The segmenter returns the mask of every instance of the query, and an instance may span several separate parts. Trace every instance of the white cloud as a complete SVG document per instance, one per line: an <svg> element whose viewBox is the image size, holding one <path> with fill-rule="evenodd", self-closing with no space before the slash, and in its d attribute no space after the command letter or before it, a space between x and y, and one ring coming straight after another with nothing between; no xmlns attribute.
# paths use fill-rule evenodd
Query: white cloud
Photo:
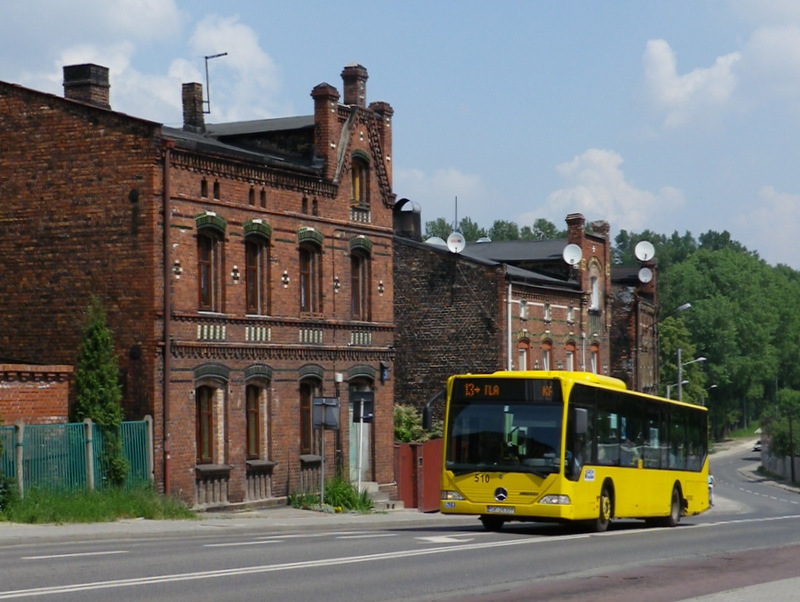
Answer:
<svg viewBox="0 0 800 602"><path fill-rule="evenodd" d="M692 117L710 107L720 107L729 100L737 85L737 79L733 67L741 58L740 53L736 52L718 57L712 67L695 69L687 74L679 75L677 69L677 63L674 52L665 40L650 40L647 44L643 59L646 90L655 108L664 115L664 125L669 128L674 128L684 124Z"/></svg>
<svg viewBox="0 0 800 602"><path fill-rule="evenodd" d="M280 107L275 100L281 84L279 71L271 57L260 47L257 34L252 28L239 22L238 16L224 18L211 14L198 23L189 42L191 50L199 56L208 56L227 52L226 56L209 60L210 88L212 101L210 121L216 122L264 118L279 116L282 111L288 111L288 107ZM309 114L314 111L310 99L306 109Z"/></svg>
<svg viewBox="0 0 800 602"><path fill-rule="evenodd" d="M747 88L760 96L771 95L797 97L800 93L800 28L796 24L771 27L762 27L754 31L743 49L742 72L749 80Z"/></svg>
<svg viewBox="0 0 800 602"><path fill-rule="evenodd" d="M758 202L753 204L753 209L738 216L735 221L738 232L744 233L736 237L749 249L756 250L761 258L772 264L782 263L795 266L800 255L800 194L793 194L777 191L772 186L765 186L759 191Z"/></svg>
<svg viewBox="0 0 800 602"><path fill-rule="evenodd" d="M731 0L730 4L734 13L739 15L748 21L763 25L784 25L791 22L800 23L800 4L795 0Z"/></svg>
<svg viewBox="0 0 800 602"><path fill-rule="evenodd" d="M627 180L621 168L623 160L620 155L612 151L601 149L591 149L571 161L558 165L557 170L565 181L564 187L551 193L547 199L545 210L547 219L558 224L568 213L582 213L588 220L601 219L608 221L614 229L641 230L651 226L657 218L680 208L684 205L684 196L680 190L670 187L664 187L655 193L637 188ZM523 216L521 223L532 223L536 217L542 217L541 213L531 213Z"/></svg>

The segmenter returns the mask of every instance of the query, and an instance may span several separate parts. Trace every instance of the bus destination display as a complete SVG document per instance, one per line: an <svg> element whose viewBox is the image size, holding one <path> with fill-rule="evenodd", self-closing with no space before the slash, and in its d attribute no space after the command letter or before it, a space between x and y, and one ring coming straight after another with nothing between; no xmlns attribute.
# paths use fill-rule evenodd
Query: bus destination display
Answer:
<svg viewBox="0 0 800 602"><path fill-rule="evenodd" d="M549 402L554 401L561 401L561 389L559 381L550 379L539 380L518 378L471 378L465 377L455 379L453 386L453 399L466 401L487 400L495 400L504 402L535 401Z"/></svg>

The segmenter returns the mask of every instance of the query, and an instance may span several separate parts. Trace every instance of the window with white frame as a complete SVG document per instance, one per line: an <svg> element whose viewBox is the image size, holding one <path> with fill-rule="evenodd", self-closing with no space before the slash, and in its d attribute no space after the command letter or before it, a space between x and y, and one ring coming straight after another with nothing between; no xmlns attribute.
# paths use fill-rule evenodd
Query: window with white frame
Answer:
<svg viewBox="0 0 800 602"><path fill-rule="evenodd" d="M574 362L574 351L567 348L566 352L565 371L575 371Z"/></svg>

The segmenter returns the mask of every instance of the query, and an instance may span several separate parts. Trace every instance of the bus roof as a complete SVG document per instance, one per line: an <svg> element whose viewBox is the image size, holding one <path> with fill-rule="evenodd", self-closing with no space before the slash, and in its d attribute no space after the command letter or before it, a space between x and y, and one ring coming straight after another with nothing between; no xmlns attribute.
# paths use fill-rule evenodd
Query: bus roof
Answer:
<svg viewBox="0 0 800 602"><path fill-rule="evenodd" d="M626 391L633 395L656 400L661 402L691 407L690 408L708 410L703 406L666 398L628 389L624 381L620 379L588 372L556 370L546 371L541 370L521 371L500 370L493 373L469 373L454 375L450 378L480 377L493 378L499 377L518 378L559 379L563 381L570 381L574 383L582 382L617 390Z"/></svg>

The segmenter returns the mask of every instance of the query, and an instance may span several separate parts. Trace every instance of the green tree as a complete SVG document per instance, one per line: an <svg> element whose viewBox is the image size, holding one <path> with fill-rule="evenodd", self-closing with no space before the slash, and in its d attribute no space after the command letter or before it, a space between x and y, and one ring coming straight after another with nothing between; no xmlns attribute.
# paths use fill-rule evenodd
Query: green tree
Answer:
<svg viewBox="0 0 800 602"><path fill-rule="evenodd" d="M520 239L519 228L516 223L502 220L496 220L488 231L488 235L493 242L502 241L515 241Z"/></svg>
<svg viewBox="0 0 800 602"><path fill-rule="evenodd" d="M469 217L465 217L460 221L458 230L464 237L467 242L474 242L483 237L487 236L486 230L478 225L477 223L472 221Z"/></svg>
<svg viewBox="0 0 800 602"><path fill-rule="evenodd" d="M567 233L565 230L561 231L551 222L544 218L536 218L532 228L524 226L520 232L520 238L523 240L532 240L537 241L558 239L567 237Z"/></svg>
<svg viewBox="0 0 800 602"><path fill-rule="evenodd" d="M762 423L762 427L770 442L769 447L770 455L775 457L794 456L798 447L796 441L798 437L798 427L800 423L800 391L786 388L782 388L777 392L776 401L765 413ZM796 480L794 474L792 480Z"/></svg>
<svg viewBox="0 0 800 602"><path fill-rule="evenodd" d="M444 240L446 240L449 235L452 231L452 228L448 222L443 218L438 218L433 221L426 222L425 227L425 239L428 239L432 237L438 237Z"/></svg>
<svg viewBox="0 0 800 602"><path fill-rule="evenodd" d="M87 322L83 332L82 345L77 361L75 373L75 386L76 398L71 413L71 419L76 423L88 418L100 427L103 439L103 447L101 458L106 477L111 484L118 485L123 483L128 471L128 466L123 453L120 429L123 417L121 402L122 396L116 357L113 348L113 337L105 322L105 314L101 301L95 296L89 304Z"/></svg>

